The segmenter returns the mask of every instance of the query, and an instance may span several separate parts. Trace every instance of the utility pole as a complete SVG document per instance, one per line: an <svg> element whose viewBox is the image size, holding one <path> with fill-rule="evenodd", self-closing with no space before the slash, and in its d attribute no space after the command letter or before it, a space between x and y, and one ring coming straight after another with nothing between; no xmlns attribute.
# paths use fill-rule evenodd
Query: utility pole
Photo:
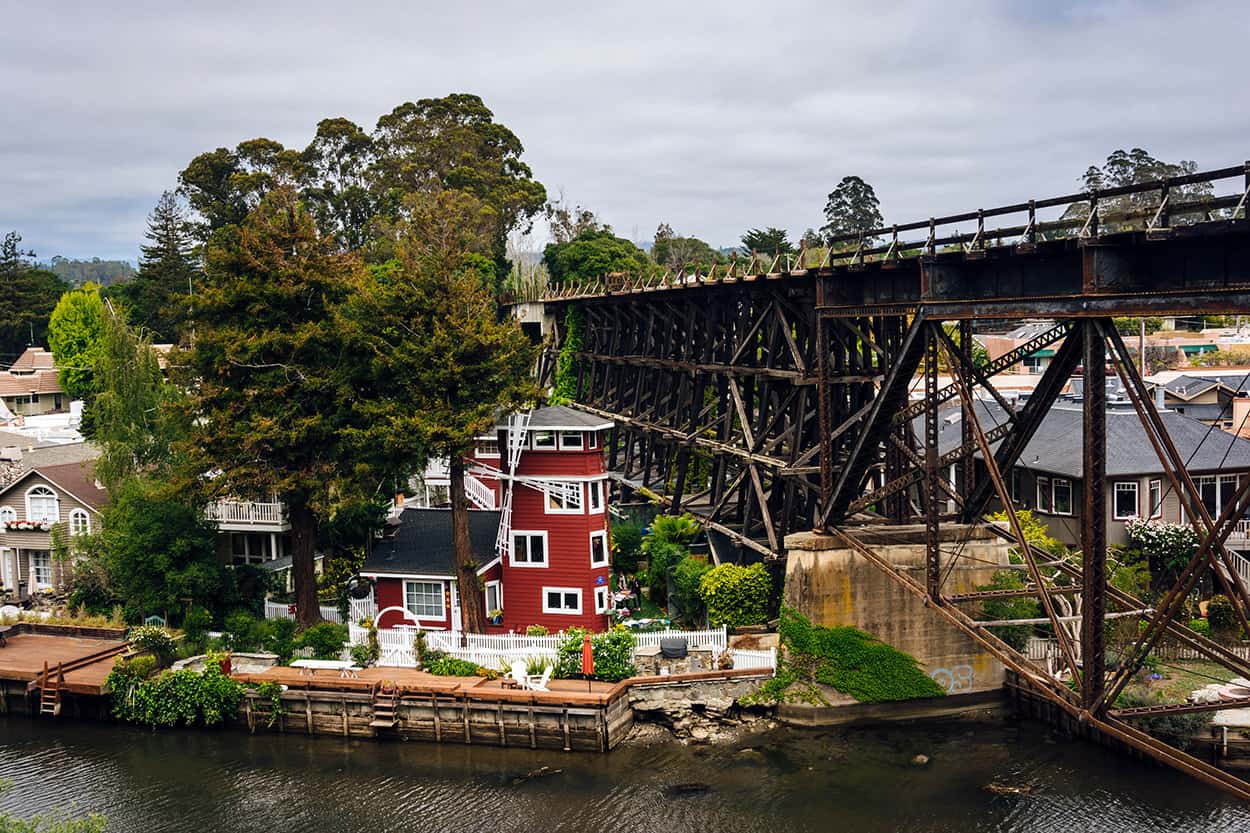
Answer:
<svg viewBox="0 0 1250 833"><path fill-rule="evenodd" d="M1145 351L1146 347L1145 339L1146 335L1145 317L1139 319L1138 358L1139 356L1139 374L1143 377L1147 375Z"/></svg>

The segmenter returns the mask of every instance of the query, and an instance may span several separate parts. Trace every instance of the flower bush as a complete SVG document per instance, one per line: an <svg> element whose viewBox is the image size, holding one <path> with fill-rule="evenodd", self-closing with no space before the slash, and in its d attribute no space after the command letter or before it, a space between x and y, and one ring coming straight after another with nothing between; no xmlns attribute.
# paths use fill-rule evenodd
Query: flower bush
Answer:
<svg viewBox="0 0 1250 833"><path fill-rule="evenodd" d="M44 521L16 520L8 520L4 522L4 528L11 531L41 531L46 532L51 531L52 523Z"/></svg>
<svg viewBox="0 0 1250 833"><path fill-rule="evenodd" d="M166 629L158 625L142 625L133 629L130 633L130 640L136 648L150 652L163 662L173 657L176 651L176 643L171 633Z"/></svg>
<svg viewBox="0 0 1250 833"><path fill-rule="evenodd" d="M209 653L203 673L186 669L165 672L155 677L150 677L153 665L118 659L103 686L112 698L112 714L120 720L153 727L198 726L215 726L237 716L239 705L244 695L244 686L222 672L223 655Z"/></svg>
<svg viewBox="0 0 1250 833"><path fill-rule="evenodd" d="M1155 588L1171 584L1175 577L1186 565L1196 552L1200 542L1197 533L1189 526L1157 520L1134 519L1126 522L1126 532L1132 545L1146 554Z"/></svg>

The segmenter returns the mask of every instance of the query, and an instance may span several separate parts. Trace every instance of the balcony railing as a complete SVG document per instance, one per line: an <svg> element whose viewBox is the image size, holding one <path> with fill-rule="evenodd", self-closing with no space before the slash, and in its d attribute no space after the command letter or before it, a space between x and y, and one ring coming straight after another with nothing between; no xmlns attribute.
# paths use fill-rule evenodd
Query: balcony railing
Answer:
<svg viewBox="0 0 1250 833"><path fill-rule="evenodd" d="M207 506L204 514L208 520L220 523L266 525L280 525L286 522L285 508L281 502L264 502L229 500L220 500Z"/></svg>

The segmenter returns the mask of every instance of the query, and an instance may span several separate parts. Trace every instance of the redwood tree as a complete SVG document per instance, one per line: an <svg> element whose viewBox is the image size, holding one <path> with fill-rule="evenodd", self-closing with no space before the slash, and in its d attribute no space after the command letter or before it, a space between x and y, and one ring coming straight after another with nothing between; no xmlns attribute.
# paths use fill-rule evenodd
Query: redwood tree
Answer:
<svg viewBox="0 0 1250 833"><path fill-rule="evenodd" d="M308 212L292 189L278 188L270 191L240 224L226 224L215 231L206 248L206 270L192 303L192 348L171 358L186 391L191 434L185 446L193 479L212 497L263 499L275 494L286 504L293 533L293 570L298 622L305 627L320 620L314 565L318 524L358 467L342 439L356 411L342 373L344 341L333 312L359 282L362 268L354 255L338 252L332 240L320 236Z"/></svg>
<svg viewBox="0 0 1250 833"><path fill-rule="evenodd" d="M343 307L343 330L354 338L353 355L364 357L368 378L357 383L358 428L347 431L361 449L386 449L391 464L402 462L409 471L420 470L430 456L449 459L453 527L463 628L470 633L485 630L485 610L468 531L468 511L464 492L465 456L477 436L492 429L499 414L532 404L539 392L530 375L536 353L515 319L500 316L490 285L492 232L498 221L492 208L465 192L444 191L413 196L404 205L403 220L393 229L397 258L372 270L361 291Z"/></svg>

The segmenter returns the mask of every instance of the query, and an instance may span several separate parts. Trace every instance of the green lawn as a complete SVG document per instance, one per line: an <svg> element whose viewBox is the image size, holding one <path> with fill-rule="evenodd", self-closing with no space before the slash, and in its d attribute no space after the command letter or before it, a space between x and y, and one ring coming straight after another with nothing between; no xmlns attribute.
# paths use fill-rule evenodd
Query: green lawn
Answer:
<svg viewBox="0 0 1250 833"><path fill-rule="evenodd" d="M1219 682L1227 682L1238 675L1217 664L1204 661L1177 660L1160 662L1159 672L1164 679L1148 683L1151 691L1162 692L1165 702L1172 703L1184 702L1191 692L1208 684Z"/></svg>

